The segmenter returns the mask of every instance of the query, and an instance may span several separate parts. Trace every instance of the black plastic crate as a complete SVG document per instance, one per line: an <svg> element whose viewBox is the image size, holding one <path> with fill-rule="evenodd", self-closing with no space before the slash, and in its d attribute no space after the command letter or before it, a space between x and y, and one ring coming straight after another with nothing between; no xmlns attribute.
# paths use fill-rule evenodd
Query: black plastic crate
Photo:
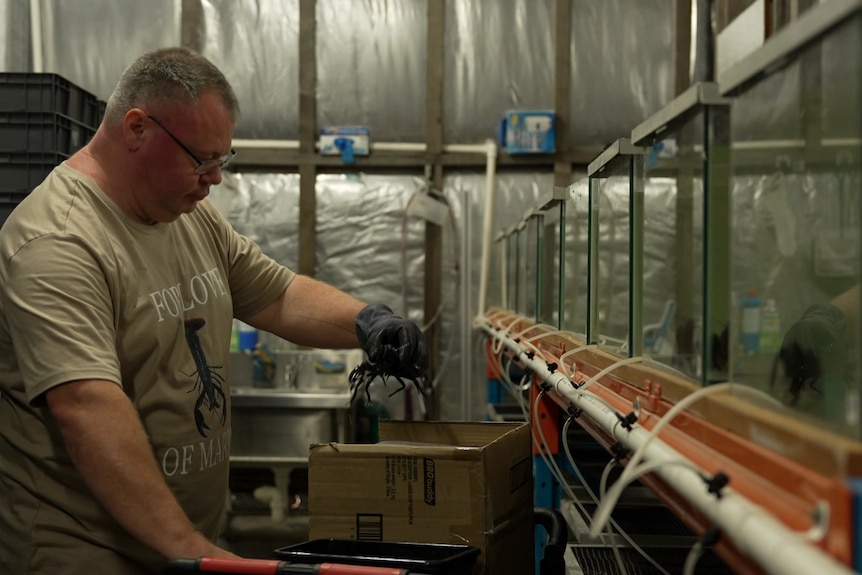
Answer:
<svg viewBox="0 0 862 575"><path fill-rule="evenodd" d="M29 194L30 190L4 190L0 189L0 228L8 217L19 203Z"/></svg>
<svg viewBox="0 0 862 575"><path fill-rule="evenodd" d="M98 127L100 119L100 106L96 96L57 74L43 73L0 73L0 112L55 112L63 114L92 128Z"/></svg>
<svg viewBox="0 0 862 575"><path fill-rule="evenodd" d="M6 205L0 204L0 228L4 224L6 220L11 213L15 206L13 205Z"/></svg>
<svg viewBox="0 0 862 575"><path fill-rule="evenodd" d="M0 152L46 152L70 155L81 148L92 138L96 130L62 114L50 112L12 113L0 112Z"/></svg>
<svg viewBox="0 0 862 575"><path fill-rule="evenodd" d="M366 541L335 539L318 539L275 550L275 556L279 559L293 563L308 564L333 563L406 569L412 573L434 575L470 575L480 552L477 547L466 545L432 544L400 542Z"/></svg>
<svg viewBox="0 0 862 575"><path fill-rule="evenodd" d="M0 202L11 202L17 198L16 203L42 182L52 169L67 158L67 155L58 153L0 153Z"/></svg>
<svg viewBox="0 0 862 575"><path fill-rule="evenodd" d="M0 189L0 206L15 206L23 200L32 190L12 190Z"/></svg>

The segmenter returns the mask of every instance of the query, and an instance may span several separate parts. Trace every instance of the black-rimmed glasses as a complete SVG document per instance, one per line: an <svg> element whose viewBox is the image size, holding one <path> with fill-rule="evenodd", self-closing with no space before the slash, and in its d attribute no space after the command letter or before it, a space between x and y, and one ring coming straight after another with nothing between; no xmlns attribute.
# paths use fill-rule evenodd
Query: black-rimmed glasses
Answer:
<svg viewBox="0 0 862 575"><path fill-rule="evenodd" d="M195 154L169 130L154 117L150 115L146 116L157 125L198 164L194 171L195 174L202 175L211 171L216 168L223 169L229 165L236 155L238 153L233 149L227 154L218 158L214 158L209 160L202 160Z"/></svg>

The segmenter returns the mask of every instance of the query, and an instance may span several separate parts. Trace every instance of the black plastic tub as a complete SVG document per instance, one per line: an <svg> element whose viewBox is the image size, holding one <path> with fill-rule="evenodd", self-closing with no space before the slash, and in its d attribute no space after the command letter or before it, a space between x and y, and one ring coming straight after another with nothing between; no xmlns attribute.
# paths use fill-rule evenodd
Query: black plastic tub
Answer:
<svg viewBox="0 0 862 575"><path fill-rule="evenodd" d="M367 541L332 539L318 539L278 549L274 552L278 559L303 564L334 563L407 569L411 572L432 575L471 575L480 551L477 547L466 545L432 544L401 542Z"/></svg>

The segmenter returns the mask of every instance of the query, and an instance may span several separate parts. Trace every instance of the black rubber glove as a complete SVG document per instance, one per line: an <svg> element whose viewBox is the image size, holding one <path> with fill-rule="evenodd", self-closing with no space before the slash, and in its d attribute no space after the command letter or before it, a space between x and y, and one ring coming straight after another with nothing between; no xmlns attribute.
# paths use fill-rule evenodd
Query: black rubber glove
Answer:
<svg viewBox="0 0 862 575"><path fill-rule="evenodd" d="M834 304L813 304L807 309L796 323L792 325L785 335L779 354L779 359L786 377L790 379L790 388L794 404L799 399L799 395L806 384L814 389L818 389L816 385L823 376L843 374L847 357L847 345L844 335L847 321L843 313Z"/></svg>
<svg viewBox="0 0 862 575"><path fill-rule="evenodd" d="M414 322L398 317L388 306L381 304L369 304L356 315L355 328L360 345L367 355L370 362L377 365L379 369L388 375L411 379L415 379L424 375L428 366L426 339L424 334Z"/></svg>

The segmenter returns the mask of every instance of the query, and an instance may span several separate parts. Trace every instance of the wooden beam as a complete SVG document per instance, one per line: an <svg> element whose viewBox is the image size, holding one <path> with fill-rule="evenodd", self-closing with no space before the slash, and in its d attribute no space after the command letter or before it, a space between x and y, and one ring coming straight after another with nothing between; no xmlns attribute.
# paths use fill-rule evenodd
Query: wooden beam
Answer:
<svg viewBox="0 0 862 575"><path fill-rule="evenodd" d="M305 154L296 149L262 148L253 147L245 148L240 144L236 144L238 155L232 163L233 169L237 171L251 170L261 172L263 168L270 169L275 172L296 172L300 164L311 164L330 171L341 168L346 171L373 169L424 168L429 165L439 164L445 167L469 169L474 168L484 170L486 163L486 154L445 153L431 154L424 152L373 152L368 156L357 156L355 164L344 164L338 156L321 156L315 153ZM498 151L497 164L498 168L534 168L538 170L546 170L558 163L565 163L585 167L601 153L601 146L574 147L565 154L547 155L511 155L503 151Z"/></svg>
<svg viewBox="0 0 862 575"><path fill-rule="evenodd" d="M316 0L300 0L299 37L299 127L300 134L299 149L301 160L299 164L300 184L299 217L299 246L298 269L299 273L314 277L316 272L316 187L317 163L309 161L310 156L315 156L315 146L317 138L316 109Z"/></svg>
<svg viewBox="0 0 862 575"><path fill-rule="evenodd" d="M571 100L570 96L571 76L571 29L572 9L571 0L555 0L555 61L554 109L556 116L556 152L557 160L554 164L554 186L568 186L572 179L572 164L566 160L570 145L570 116Z"/></svg>
<svg viewBox="0 0 862 575"><path fill-rule="evenodd" d="M716 33L719 33L750 5L752 4L752 0L717 0L716 9Z"/></svg>
<svg viewBox="0 0 862 575"><path fill-rule="evenodd" d="M182 0L181 7L181 46L188 48L197 52L201 51L204 43L203 8L201 4L201 0Z"/></svg>
<svg viewBox="0 0 862 575"><path fill-rule="evenodd" d="M817 45L804 51L800 58L800 99L803 127L803 135L807 156L814 156L818 154L823 138L823 88L822 49L821 45Z"/></svg>
<svg viewBox="0 0 862 575"><path fill-rule="evenodd" d="M677 174L676 181L677 190L675 198L674 227L675 232L674 251L674 298L676 302L676 310L673 315L674 329L671 337L675 338L680 357L695 357L695 339L694 334L697 316L694 300L695 294L694 272L695 244L694 223L695 215L694 204L694 172L684 169Z"/></svg>
<svg viewBox="0 0 862 575"><path fill-rule="evenodd" d="M446 0L427 0L426 138L427 149L431 172L433 190L443 191L443 168L440 158L443 146L443 110L445 14ZM433 378L439 370L441 356L442 314L437 313L442 305L442 227L426 221L425 228L424 293L424 323L429 326L426 335L428 345L429 375ZM440 403L439 394L434 394L426 403L428 420L440 419ZM469 381L461 384L468 385Z"/></svg>
<svg viewBox="0 0 862 575"><path fill-rule="evenodd" d="M691 60L691 0L675 0L673 30L674 48L674 94L678 96L690 86L691 82L690 72Z"/></svg>

